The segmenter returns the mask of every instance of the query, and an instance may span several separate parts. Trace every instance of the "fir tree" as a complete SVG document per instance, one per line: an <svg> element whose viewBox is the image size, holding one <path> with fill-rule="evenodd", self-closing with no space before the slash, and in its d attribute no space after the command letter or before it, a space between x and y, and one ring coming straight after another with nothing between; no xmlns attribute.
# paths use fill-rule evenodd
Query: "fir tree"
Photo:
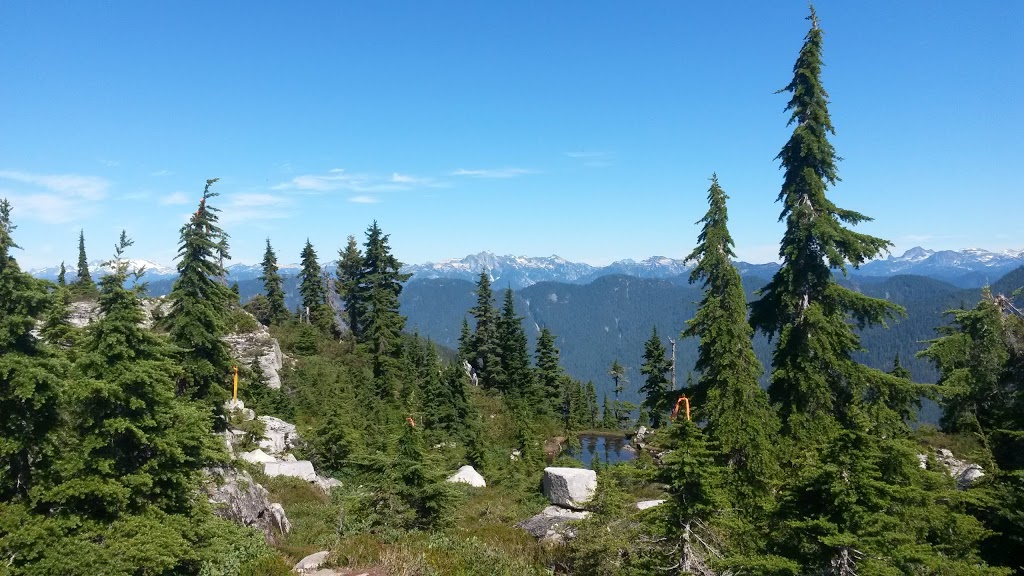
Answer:
<svg viewBox="0 0 1024 576"><path fill-rule="evenodd" d="M265 253L262 262L262 274L259 279L263 284L268 306L268 316L271 324L277 324L286 320L289 315L285 302L285 293L283 287L283 281L279 273L276 255L267 237Z"/></svg>
<svg viewBox="0 0 1024 576"><path fill-rule="evenodd" d="M80 233L78 249L77 284L83 288L94 286L94 282L90 273L86 253L84 237L84 230L80 230Z"/></svg>
<svg viewBox="0 0 1024 576"><path fill-rule="evenodd" d="M66 287L66 270L64 261L62 261L60 265L59 272L57 278L57 282L58 286L62 287Z"/></svg>
<svg viewBox="0 0 1024 576"><path fill-rule="evenodd" d="M412 275L399 273L402 265L392 254L388 242L389 238L374 221L366 231L363 264L359 277L358 294L360 313L360 339L368 346L373 357L374 374L378 381L379 392L383 397L394 394L397 390L398 370L394 362L400 355L401 332L405 329L406 318L399 311L399 298L404 284Z"/></svg>
<svg viewBox="0 0 1024 576"><path fill-rule="evenodd" d="M393 466L396 476L395 488L398 495L414 514L413 527L432 528L445 523L449 518L454 502L453 493L438 470L429 462L421 431L415 425L404 425L398 443L398 454Z"/></svg>
<svg viewBox="0 0 1024 576"><path fill-rule="evenodd" d="M613 380L613 384L614 400L612 404L612 419L615 423L614 427L619 428L626 417L623 404L619 397L624 390L627 382L625 367L615 358L610 368L608 374ZM605 416L606 422L608 421L608 416Z"/></svg>
<svg viewBox="0 0 1024 576"><path fill-rule="evenodd" d="M473 339L474 365L481 381L485 387L496 387L500 378L500 360L498 346L498 313L494 306L494 301L489 276L486 270L482 270L476 287L477 305L468 312L475 318L475 330Z"/></svg>
<svg viewBox="0 0 1024 576"><path fill-rule="evenodd" d="M600 408L597 401L596 390L592 381L588 381L585 392L585 396L588 414L588 426L591 428L596 428L599 422L599 412Z"/></svg>
<svg viewBox="0 0 1024 576"><path fill-rule="evenodd" d="M467 318L463 316L458 343L459 345L458 350L460 359L466 362L473 360L473 336L469 326Z"/></svg>
<svg viewBox="0 0 1024 576"><path fill-rule="evenodd" d="M307 322L328 334L332 333L334 329L334 319L326 300L326 289L321 267L317 260L317 254L308 239L301 253L301 269L299 273L300 284L299 291L301 296L303 311Z"/></svg>
<svg viewBox="0 0 1024 576"><path fill-rule="evenodd" d="M605 429L612 429L617 428L617 418L609 402L607 394L603 396L601 427Z"/></svg>
<svg viewBox="0 0 1024 576"><path fill-rule="evenodd" d="M498 388L513 398L525 401L534 405L539 399L535 389L533 372L531 369L527 338L522 326L522 318L516 314L512 289L506 289L501 314L497 322L497 346L500 366Z"/></svg>
<svg viewBox="0 0 1024 576"><path fill-rule="evenodd" d="M360 276L364 262L363 254L357 244L355 236L349 235L345 249L339 251L339 260L336 272L337 277L336 290L344 305L346 321L352 334L358 339L360 335L362 316L362 309L366 307L359 299L360 293L358 289Z"/></svg>
<svg viewBox="0 0 1024 576"><path fill-rule="evenodd" d="M774 446L779 424L758 381L763 369L752 349L752 330L747 323L747 309L741 278L729 258L735 258L732 239L727 226L726 194L719 185L716 175L712 175L708 196L709 210L701 220L703 227L698 237L698 245L686 260L697 262L689 277L690 283L703 282L704 294L695 317L689 321L683 336L700 338L696 367L701 376L690 392L698 419L706 421L705 433L719 446L724 462L736 475L733 485L739 492L737 499L747 505L757 497L769 499L772 482L778 473Z"/></svg>
<svg viewBox="0 0 1024 576"><path fill-rule="evenodd" d="M835 206L826 196L826 189L838 181L836 166L838 158L827 136L834 131L828 112L828 96L821 83L823 34L812 6L810 20L812 24L793 70L793 80L781 91L793 93L786 110L792 112L789 123L797 126L777 157L786 175L778 200L784 205L779 220L786 219L786 230L780 248L781 268L761 291L761 298L751 304L750 325L770 336L778 336L769 391L772 401L778 404L785 431L799 440L826 440L841 425L851 425L847 407L865 394L865 385L894 385L893 379L855 363L850 356L860 345L848 318L860 326L880 324L903 309L883 300L871 298L837 284L832 269L845 273L848 265L857 267L892 246L888 241L844 228L844 224L854 225L871 220L865 215Z"/></svg>
<svg viewBox="0 0 1024 576"><path fill-rule="evenodd" d="M80 336L80 330L70 322L71 311L69 307L71 300L71 295L69 290L66 286L58 285L56 289L51 293L51 297L40 333L46 343L70 352Z"/></svg>
<svg viewBox="0 0 1024 576"><path fill-rule="evenodd" d="M640 369L640 373L645 376L645 383L639 388L645 397L643 404L650 416L652 426L656 428L661 426L671 407L668 403L669 374L671 370L671 363L666 354L666 350L654 326L650 340L646 342L643 356L644 362Z"/></svg>
<svg viewBox="0 0 1024 576"><path fill-rule="evenodd" d="M206 399L215 407L228 397L226 385L232 363L227 345L222 338L226 331L225 318L232 299L231 291L214 279L224 276L220 261L227 255L221 252L220 238L226 234L218 225L218 209L213 207L208 202L218 194L209 189L218 179L209 179L206 184L198 209L181 229L178 256L178 277L168 297L172 307L163 321L173 344L184 350L182 354L183 373L179 377L179 392L186 392L194 398Z"/></svg>
<svg viewBox="0 0 1024 576"><path fill-rule="evenodd" d="M559 351L555 346L555 336L545 327L541 331L536 343L535 354L538 385L540 389L542 408L550 413L555 413L559 412L558 408L562 405L562 371L559 359Z"/></svg>
<svg viewBox="0 0 1024 576"><path fill-rule="evenodd" d="M72 446L63 451L58 470L62 481L47 493L46 499L63 513L108 522L124 515L141 513L150 506L172 513L188 512L201 469L213 453L212 421L192 404L175 396L175 376L178 371L172 360L173 346L141 326L145 315L139 297L142 285L130 290L123 286L128 277L127 263L122 260L123 251L132 244L123 231L115 253L112 272L101 280L98 320L87 328L81 356L74 369L78 377L69 388L70 424L77 434Z"/></svg>
<svg viewBox="0 0 1024 576"><path fill-rule="evenodd" d="M0 201L0 415L0 503L23 498L35 487L37 475L47 469L50 461L47 439L50 432L59 422L57 402L63 368L60 363L48 355L31 334L36 318L46 309L48 302L46 283L22 272L10 250L18 248L11 236L16 227L11 220L11 206L6 198Z"/></svg>

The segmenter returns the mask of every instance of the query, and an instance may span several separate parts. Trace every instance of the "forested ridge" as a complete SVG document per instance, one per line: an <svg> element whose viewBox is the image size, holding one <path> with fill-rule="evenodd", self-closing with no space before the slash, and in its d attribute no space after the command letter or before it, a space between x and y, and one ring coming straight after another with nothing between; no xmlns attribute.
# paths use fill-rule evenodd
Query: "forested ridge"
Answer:
<svg viewBox="0 0 1024 576"><path fill-rule="evenodd" d="M1024 317L1014 303L1024 285L1023 269L978 292L920 278L846 279L844 272L882 255L892 244L854 229L871 217L835 204L828 193L840 182L828 96L821 82L823 32L813 8L791 80L783 89L791 133L776 157L782 167L780 264L770 278L740 277L729 227L728 175L709 172L706 213L688 257L693 270L677 283L609 275L584 286L542 283L519 291L505 290L483 272L474 284L457 281L412 282L378 222L330 247L290 247L303 261L297 277L282 278L272 237L265 242L259 293L251 296L225 274L232 246L212 178L178 237L177 279L164 299L147 299L144 273L128 266L133 240L122 231L109 258L112 273L97 280L89 275L85 230L79 234L77 276L50 282L31 277L18 266L17 207L0 200L0 575L101 574L282 575L314 551L334 574L420 574L981 575L1022 574L1024 542ZM567 500L556 495L551 474L569 477L582 465L561 449L576 447L582 432L629 436L642 425L632 462L596 465L596 490ZM246 474L239 491L257 484L290 517L290 527L267 531L230 519L209 494L229 476ZM270 386L258 357L244 363L231 346L233 336L265 332L281 347L280 386ZM297 430L282 440L283 460L259 460L272 422ZM316 478L271 474L283 461L315 467ZM934 402L937 426L914 426L923 398ZM544 515L562 515L538 533L523 530ZM450 481L471 466L481 482ZM71 321L82 305L95 313L84 324ZM949 463L970 462L968 477ZM669 356L672 339L679 342L675 366ZM327 273L320 262L337 259L337 269Z"/></svg>

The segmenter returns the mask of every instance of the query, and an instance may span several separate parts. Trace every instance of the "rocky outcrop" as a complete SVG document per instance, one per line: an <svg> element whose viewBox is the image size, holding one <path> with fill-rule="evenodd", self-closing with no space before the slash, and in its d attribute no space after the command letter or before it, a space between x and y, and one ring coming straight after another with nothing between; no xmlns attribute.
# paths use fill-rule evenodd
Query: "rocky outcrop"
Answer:
<svg viewBox="0 0 1024 576"><path fill-rule="evenodd" d="M229 345L232 357L248 367L255 358L263 373L264 378L270 388L277 389L281 387L280 371L283 367L285 357L282 352L278 341L270 335L266 327L260 325L256 330L246 333L232 333L224 337L225 342Z"/></svg>
<svg viewBox="0 0 1024 576"><path fill-rule="evenodd" d="M540 513L515 525L521 528L540 540L550 542L558 542L575 537L575 532L569 523L570 521L586 519L590 512L568 510L557 506L549 506Z"/></svg>
<svg viewBox="0 0 1024 576"><path fill-rule="evenodd" d="M464 465L456 473L447 478L447 482L454 483L463 483L475 487L486 487L485 479L470 465Z"/></svg>
<svg viewBox="0 0 1024 576"><path fill-rule="evenodd" d="M264 473L269 477L273 477L284 476L297 478L311 482L316 482L318 477L311 462L307 460L301 460L299 461L276 461L264 463Z"/></svg>
<svg viewBox="0 0 1024 576"><path fill-rule="evenodd" d="M597 486L597 479L596 472L586 469L555 467L544 468L543 483L543 493L548 497L552 504L566 508L579 509L592 498Z"/></svg>
<svg viewBox="0 0 1024 576"><path fill-rule="evenodd" d="M280 455L298 446L301 440L295 425L271 416L260 416L259 419L263 424L265 429L262 440L259 443L260 448L266 452L273 455Z"/></svg>
<svg viewBox="0 0 1024 576"><path fill-rule="evenodd" d="M935 456L937 461L944 466L956 482L958 489L963 490L969 488L982 477L986 474L980 465L955 458L951 451L947 449L938 449Z"/></svg>
<svg viewBox="0 0 1024 576"><path fill-rule="evenodd" d="M314 573L319 570L322 565L326 562L329 555L329 551L322 551L306 556L293 566L293 572L302 575L308 575Z"/></svg>
<svg viewBox="0 0 1024 576"><path fill-rule="evenodd" d="M645 446L648 438L652 431L645 426L639 426L637 430L633 435L631 442L633 446L639 449L643 449Z"/></svg>
<svg viewBox="0 0 1024 576"><path fill-rule="evenodd" d="M78 328L82 328L87 326L99 318L99 309L98 302L94 300L87 301L71 302L69 305L69 314L68 319L69 323Z"/></svg>
<svg viewBox="0 0 1024 576"><path fill-rule="evenodd" d="M247 526L256 528L263 532L268 542L274 544L278 542L281 536L290 532L291 526L280 504L269 502L269 492L262 486L255 482L247 472L226 468L208 469L204 489L216 515L222 518Z"/></svg>

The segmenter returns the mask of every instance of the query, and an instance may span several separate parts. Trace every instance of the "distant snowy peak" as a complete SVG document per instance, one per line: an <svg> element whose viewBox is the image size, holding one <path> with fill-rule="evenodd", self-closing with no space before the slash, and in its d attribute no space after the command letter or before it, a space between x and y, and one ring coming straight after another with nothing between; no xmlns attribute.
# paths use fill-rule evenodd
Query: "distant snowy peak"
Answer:
<svg viewBox="0 0 1024 576"><path fill-rule="evenodd" d="M175 267L166 266L149 260L141 259L125 259L129 271L138 270L143 270L146 278L175 276L177 272ZM110 273L113 269L113 262L97 260L87 264L91 276L99 277ZM52 280L56 280L59 276L60 265L29 270L30 274L36 277ZM70 282L77 278L78 273L77 266L65 264L65 279Z"/></svg>
<svg viewBox="0 0 1024 576"><path fill-rule="evenodd" d="M994 252L978 248L970 248L957 251L949 250L934 251L915 246L900 256L891 255L884 259L875 260L865 264L860 268L859 273L874 276L886 276L896 274L914 274L949 280L972 274L985 276L988 281L993 281L1003 274L1024 265L1024 250L1006 250Z"/></svg>
<svg viewBox="0 0 1024 576"><path fill-rule="evenodd" d="M402 272L411 273L418 279L453 278L475 281L482 272L486 270L492 282L498 289L508 287L519 289L542 281L574 282L592 273L596 268L584 263L574 263L555 255L548 257L532 257L508 255L501 256L485 251L462 258L448 259L437 262L404 266Z"/></svg>

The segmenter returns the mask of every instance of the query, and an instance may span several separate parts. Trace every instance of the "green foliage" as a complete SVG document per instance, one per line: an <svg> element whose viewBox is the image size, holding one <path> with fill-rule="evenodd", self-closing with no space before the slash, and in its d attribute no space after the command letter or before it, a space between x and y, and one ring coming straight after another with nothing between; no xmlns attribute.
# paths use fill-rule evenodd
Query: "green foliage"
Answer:
<svg viewBox="0 0 1024 576"><path fill-rule="evenodd" d="M401 334L405 327L406 318L400 314L398 299L404 284L412 275L399 273L402 264L392 255L388 241L390 235L384 234L375 221L366 231L365 249L356 289L360 318L359 341L368 347L373 359L374 376L377 380L378 392L382 397L391 397L399 392L399 373L397 361L400 356Z"/></svg>
<svg viewBox="0 0 1024 576"><path fill-rule="evenodd" d="M75 377L66 391L65 419L75 434L61 452L54 471L55 481L42 498L60 512L99 521L110 521L154 507L169 513L186 513L202 467L216 456L209 415L188 401L175 396L175 377L179 372L173 361L174 349L160 337L139 326L144 318L138 290L123 287L129 271L121 255L132 244L123 232L113 262L113 272L102 279L99 301L100 319L88 327L74 371Z"/></svg>
<svg viewBox="0 0 1024 576"><path fill-rule="evenodd" d="M261 315L253 314L265 325L281 323L287 319L289 315L285 303L285 293L283 287L283 281L279 273L276 255L270 243L270 239L267 237L265 254L261 264L263 273L259 279L263 284L266 302L265 313Z"/></svg>
<svg viewBox="0 0 1024 576"><path fill-rule="evenodd" d="M718 183L717 175L712 175L708 196L709 210L700 221L703 225L697 246L687 259L697 263L690 275L690 283L703 282L705 293L695 317L689 321L683 336L700 338L699 354L695 367L700 373L699 381L687 390L691 395L697 420L706 422L705 433L719 447L719 464L728 467L733 500L749 511L770 508L770 494L779 472L775 447L779 424L776 416L759 384L762 368L754 353L752 342L753 333L746 320L746 302L740 277L729 258L735 258L732 239L728 229L727 196Z"/></svg>
<svg viewBox="0 0 1024 576"><path fill-rule="evenodd" d="M16 227L11 220L11 204L4 198L0 203L0 415L0 486L0 502L24 497L35 484L37 475L45 471L50 461L47 449L47 438L52 428L58 423L57 400L64 366L39 345L30 332L34 327L36 318L45 311L49 303L46 284L21 271L10 250L17 247L11 235Z"/></svg>
<svg viewBox="0 0 1024 576"><path fill-rule="evenodd" d="M361 334L363 313L363 303L360 299L359 284L359 279L364 263L363 255L357 244L355 236L349 235L345 249L339 251L339 259L336 271L337 280L335 284L336 290L344 305L346 319L349 329L354 336L358 338Z"/></svg>
<svg viewBox="0 0 1024 576"><path fill-rule="evenodd" d="M181 229L178 256L178 277L168 298L172 307L162 323L172 342L181 349L182 374L178 378L179 391L207 402L215 411L228 396L226 384L232 362L227 345L222 339L226 331L226 315L234 298L230 290L215 279L224 276L223 260L227 258L226 234L218 225L218 210L207 202L218 195L209 189L218 179L208 179L198 209Z"/></svg>
<svg viewBox="0 0 1024 576"><path fill-rule="evenodd" d="M657 332L657 328L653 327L651 337L645 344L643 362L640 371L645 377L645 382L639 389L644 395L643 406L650 415L651 425L656 428L662 425L672 407L669 395L670 374L672 369L671 360L667 358L666 351Z"/></svg>
<svg viewBox="0 0 1024 576"><path fill-rule="evenodd" d="M530 366L530 359L527 340L522 324L523 317L516 315L513 290L506 289L501 312L496 325L496 340L499 368L492 376L495 386L514 401L541 408L545 400L537 388L535 376Z"/></svg>
<svg viewBox="0 0 1024 576"><path fill-rule="evenodd" d="M334 334L337 330L333 316L333 312L328 304L325 282L321 267L317 260L317 255L314 248L308 239L301 253L301 263L299 292L302 299L301 303L302 307L301 316L306 322L327 334Z"/></svg>
<svg viewBox="0 0 1024 576"><path fill-rule="evenodd" d="M858 401L866 392L863 388L866 378L884 387L895 384L856 364L850 356L861 345L848 320L859 326L880 324L902 312L901 308L886 301L868 297L838 285L832 269L845 273L847 264L856 267L892 246L889 241L850 231L843 225L855 225L871 219L859 213L838 207L826 197L826 189L837 182L837 156L827 136L834 131L828 111L828 96L821 83L823 33L812 8L809 18L812 24L793 69L793 80L781 91L793 94L785 110L791 111L790 124L796 127L777 157L784 170L784 182L777 200L783 204L780 220L785 219L786 229L780 248L781 268L761 291L761 298L751 304L750 324L767 335L778 336L769 391L772 401L779 405L785 433L800 442L826 440L840 427L852 425L845 406Z"/></svg>
<svg viewBox="0 0 1024 576"><path fill-rule="evenodd" d="M498 329L498 312L494 306L489 274L484 269L480 275L476 288L477 304L468 311L475 318L475 329L472 341L472 363L477 373L482 386L496 388L503 379L501 372L501 360L499 354Z"/></svg>

